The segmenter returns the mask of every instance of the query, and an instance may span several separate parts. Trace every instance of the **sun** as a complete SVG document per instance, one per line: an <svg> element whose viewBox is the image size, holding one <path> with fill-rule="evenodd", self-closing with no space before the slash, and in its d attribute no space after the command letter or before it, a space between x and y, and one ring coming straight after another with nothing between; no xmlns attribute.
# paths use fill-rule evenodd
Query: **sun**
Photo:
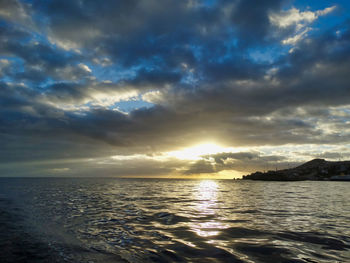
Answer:
<svg viewBox="0 0 350 263"><path fill-rule="evenodd" d="M214 143L209 142L205 143L204 143L193 146L176 151L172 151L167 153L169 156L184 160L197 160L201 159L202 156L215 154L226 151L225 150L225 148Z"/></svg>

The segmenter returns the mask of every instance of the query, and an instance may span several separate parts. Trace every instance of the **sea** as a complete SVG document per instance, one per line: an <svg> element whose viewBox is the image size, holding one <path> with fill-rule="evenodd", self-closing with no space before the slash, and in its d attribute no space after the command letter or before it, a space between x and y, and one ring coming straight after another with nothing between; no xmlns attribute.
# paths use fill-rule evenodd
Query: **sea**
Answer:
<svg viewBox="0 0 350 263"><path fill-rule="evenodd" d="M269 262L350 262L350 182L309 181L295 182L276 182L233 180L126 179L106 178L0 178L0 262L82 262L86 263L101 262Z"/></svg>

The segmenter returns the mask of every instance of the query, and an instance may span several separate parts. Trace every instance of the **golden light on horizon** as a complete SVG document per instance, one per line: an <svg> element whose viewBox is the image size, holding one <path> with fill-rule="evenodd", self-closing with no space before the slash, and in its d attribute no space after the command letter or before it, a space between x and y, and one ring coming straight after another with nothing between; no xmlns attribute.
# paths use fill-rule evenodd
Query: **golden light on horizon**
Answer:
<svg viewBox="0 0 350 263"><path fill-rule="evenodd" d="M207 142L207 143L200 144L182 149L183 150L172 151L167 153L167 155L173 157L184 160L197 160L201 159L202 156L207 155L218 154L216 153L224 152L228 149L217 144L211 142Z"/></svg>
<svg viewBox="0 0 350 263"><path fill-rule="evenodd" d="M150 174L144 175L142 171L140 175L127 175L126 178L143 178L146 176L150 178L172 178L195 179L227 179L240 178L247 172L236 171L231 169L205 172L193 173L189 174L185 172L193 165L202 160L209 164L215 165L215 154L240 152L249 150L248 148L242 147L233 147L223 146L212 141L204 141L201 143L192 145L171 151L157 152L153 154L143 154L121 155L123 154L109 156L109 160L105 163L127 162L132 161L133 165L137 162L151 161L159 163L164 166L167 162L171 163L180 161L178 168L173 170L172 173L166 174L160 174L154 175Z"/></svg>

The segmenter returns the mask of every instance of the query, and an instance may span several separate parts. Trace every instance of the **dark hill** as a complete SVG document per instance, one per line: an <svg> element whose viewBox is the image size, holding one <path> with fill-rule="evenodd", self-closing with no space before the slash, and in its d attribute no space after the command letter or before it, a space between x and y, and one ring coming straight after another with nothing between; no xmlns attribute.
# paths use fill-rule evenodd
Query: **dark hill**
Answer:
<svg viewBox="0 0 350 263"><path fill-rule="evenodd" d="M316 168L321 166L325 166L329 163L331 162L328 162L324 159L314 159L312 160L307 162L293 169L297 169L312 168Z"/></svg>
<svg viewBox="0 0 350 263"><path fill-rule="evenodd" d="M256 172L242 177L245 180L262 180L271 181L275 180L280 181L288 181L311 180L343 180L345 181L350 180L350 161L339 161L337 162L327 161L323 159L314 159L294 168L281 170L272 171L264 172Z"/></svg>

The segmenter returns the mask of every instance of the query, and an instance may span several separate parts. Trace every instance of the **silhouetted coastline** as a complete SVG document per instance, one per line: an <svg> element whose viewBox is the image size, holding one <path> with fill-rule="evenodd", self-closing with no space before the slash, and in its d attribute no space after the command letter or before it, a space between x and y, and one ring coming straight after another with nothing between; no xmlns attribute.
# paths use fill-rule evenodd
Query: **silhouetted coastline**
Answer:
<svg viewBox="0 0 350 263"><path fill-rule="evenodd" d="M276 181L296 181L311 180L320 181L324 180L339 181L350 181L350 161L338 161L334 162L321 159L314 159L294 168L279 170L263 172L258 171L248 175L243 176L242 180L253 180Z"/></svg>

